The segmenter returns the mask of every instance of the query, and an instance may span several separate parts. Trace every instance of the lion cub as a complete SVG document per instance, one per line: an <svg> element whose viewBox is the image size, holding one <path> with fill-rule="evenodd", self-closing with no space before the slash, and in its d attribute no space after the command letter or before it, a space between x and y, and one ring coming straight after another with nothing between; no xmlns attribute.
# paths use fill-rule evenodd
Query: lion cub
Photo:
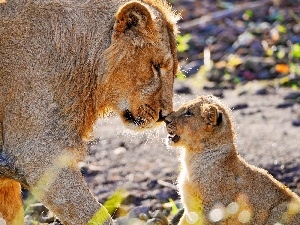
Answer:
<svg viewBox="0 0 300 225"><path fill-rule="evenodd" d="M179 178L179 192L181 196L185 211L179 223L180 225L187 224L213 224L232 225L241 224L264 225L300 225L300 198L293 192L271 176L267 171L249 164L243 160L237 151L235 140L235 131L230 109L216 97L209 95L205 95L200 97L185 104L176 111L167 116L165 120L169 137L169 145L185 147L181 157L182 164L182 171Z"/></svg>

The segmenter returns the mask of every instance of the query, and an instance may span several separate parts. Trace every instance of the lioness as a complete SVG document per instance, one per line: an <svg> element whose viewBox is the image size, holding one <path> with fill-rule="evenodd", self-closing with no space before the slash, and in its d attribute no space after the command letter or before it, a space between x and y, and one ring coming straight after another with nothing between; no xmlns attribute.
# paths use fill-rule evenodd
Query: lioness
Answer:
<svg viewBox="0 0 300 225"><path fill-rule="evenodd" d="M112 110L120 116L127 127L136 130L140 130L152 127L172 111L173 81L178 68L176 48L176 39L178 14L164 1L160 0L47 0L7 0L0 3L0 151L2 155L0 161L0 211L7 224L24 224L21 202L20 184L12 179L17 179L66 224L74 225L112 223L109 214L96 200L87 187L76 163L83 159L87 153L86 141L97 118Z"/></svg>
<svg viewBox="0 0 300 225"><path fill-rule="evenodd" d="M274 178L264 170L249 164L243 160L237 151L235 140L235 131L230 109L216 97L209 95L204 95L183 105L176 111L167 116L165 119L169 135L169 144L173 146L180 146L184 147L181 157L182 169L178 182L180 195L184 206L184 213L179 223L180 225L187 224L197 224L206 225L211 224L234 225L242 224L263 225L300 225L300 198L294 193Z"/></svg>

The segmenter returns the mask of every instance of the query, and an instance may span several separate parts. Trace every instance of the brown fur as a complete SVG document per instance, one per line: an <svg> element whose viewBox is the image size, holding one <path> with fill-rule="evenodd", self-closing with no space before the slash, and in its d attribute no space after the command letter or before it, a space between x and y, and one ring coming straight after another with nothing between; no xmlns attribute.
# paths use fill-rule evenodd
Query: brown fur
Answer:
<svg viewBox="0 0 300 225"><path fill-rule="evenodd" d="M2 217L6 219L8 221L10 221L10 224L17 225L24 223L24 214L22 206L22 200L20 197L20 183L4 178L0 178L0 194L1 192L0 199L0 218Z"/></svg>
<svg viewBox="0 0 300 225"><path fill-rule="evenodd" d="M5 177L0 179L0 197L9 200L0 202L1 213L9 225L14 224L12 219L15 215L19 219L20 187L11 177L21 182L41 201L63 220L65 224L100 224L105 221L111 223L110 217L89 191L77 167L77 162L83 159L87 153L84 139L88 139L96 119L111 110L117 113L129 128L139 130L155 126L158 120L172 111L173 82L178 66L176 50L176 23L178 16L165 1L155 0L113 0L109 1L99 0L84 1L76 0L69 1L63 0L8 0L0 4L0 141L0 160L7 156L10 161L0 165L0 174ZM9 184L13 189L1 188L3 183ZM11 201L17 204L9 205Z"/></svg>
<svg viewBox="0 0 300 225"><path fill-rule="evenodd" d="M293 192L271 176L268 172L247 163L238 155L236 147L234 126L230 110L227 106L214 96L208 96L204 95L183 105L176 111L166 117L167 129L170 135L169 142L171 145L184 147L181 158L182 166L182 171L178 180L179 190L185 210L184 214L180 221L179 225L188 224L197 224L206 225L211 224L234 225L240 224L265 225L272 225L276 224L287 225L300 225L300 198Z"/></svg>

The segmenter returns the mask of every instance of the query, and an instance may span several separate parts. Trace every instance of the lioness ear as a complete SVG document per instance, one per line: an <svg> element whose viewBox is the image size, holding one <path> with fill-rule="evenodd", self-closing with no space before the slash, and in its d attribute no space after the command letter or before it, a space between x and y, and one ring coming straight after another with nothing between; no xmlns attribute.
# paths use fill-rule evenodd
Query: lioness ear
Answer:
<svg viewBox="0 0 300 225"><path fill-rule="evenodd" d="M222 112L219 111L215 105L211 104L206 104L202 106L201 111L201 115L204 119L205 124L204 126L204 130L208 132L211 132L213 128L213 126L219 126L222 121Z"/></svg>
<svg viewBox="0 0 300 225"><path fill-rule="evenodd" d="M146 31L148 32L153 30L153 20L151 14L151 13L143 3L135 1L131 1L131 2L124 4L119 10L116 15L116 20L115 24L114 29L117 35L122 34L120 33L125 33L128 31L143 33Z"/></svg>

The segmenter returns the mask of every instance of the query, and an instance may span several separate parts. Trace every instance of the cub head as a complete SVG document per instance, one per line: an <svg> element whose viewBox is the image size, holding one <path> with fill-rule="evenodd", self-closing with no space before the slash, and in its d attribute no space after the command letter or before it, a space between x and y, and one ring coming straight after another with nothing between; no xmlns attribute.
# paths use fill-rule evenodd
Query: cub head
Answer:
<svg viewBox="0 0 300 225"><path fill-rule="evenodd" d="M177 146L182 146L191 149L191 146L200 147L213 147L217 144L227 140L227 139L231 141L234 136L233 124L231 122L230 109L226 106L217 98L211 95L204 95L183 105L177 110L168 115L165 119L167 130L169 134L168 140L170 145Z"/></svg>
<svg viewBox="0 0 300 225"><path fill-rule="evenodd" d="M173 83L178 67L176 47L176 34L177 30L176 23L178 17L166 2L159 0L145 0L141 1L131 1L123 5L116 14L114 28L112 36L112 43L105 53L108 69L107 76L105 80L106 94L109 101L109 107L120 115L125 125L132 129L140 129L152 127L159 122L172 111Z"/></svg>

